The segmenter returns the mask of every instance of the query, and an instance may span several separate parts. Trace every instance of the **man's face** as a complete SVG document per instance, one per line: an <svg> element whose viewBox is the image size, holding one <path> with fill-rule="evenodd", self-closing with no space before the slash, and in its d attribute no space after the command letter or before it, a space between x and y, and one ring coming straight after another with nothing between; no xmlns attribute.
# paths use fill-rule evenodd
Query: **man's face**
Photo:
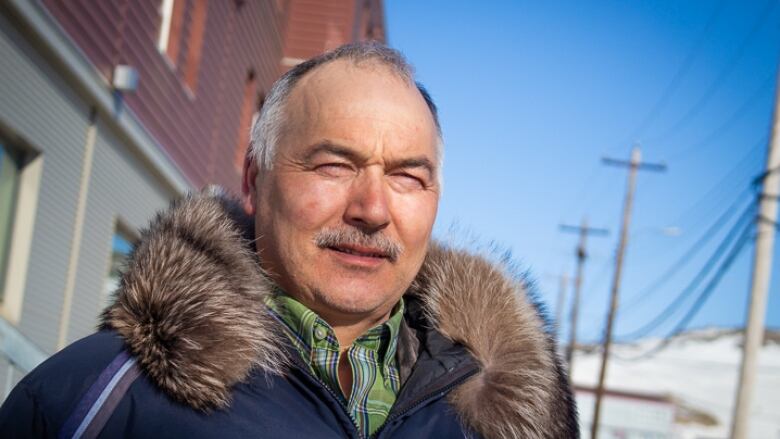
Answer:
<svg viewBox="0 0 780 439"><path fill-rule="evenodd" d="M417 90L384 67L373 65L355 66L352 62L339 60L318 68L301 79L288 97L285 123L271 170L258 170L254 164L245 165L245 189L255 210L258 250L263 268L270 272L281 288L326 319L336 319L345 322L386 315L410 285L424 259L437 210L439 195L436 148L437 134L431 113Z"/></svg>

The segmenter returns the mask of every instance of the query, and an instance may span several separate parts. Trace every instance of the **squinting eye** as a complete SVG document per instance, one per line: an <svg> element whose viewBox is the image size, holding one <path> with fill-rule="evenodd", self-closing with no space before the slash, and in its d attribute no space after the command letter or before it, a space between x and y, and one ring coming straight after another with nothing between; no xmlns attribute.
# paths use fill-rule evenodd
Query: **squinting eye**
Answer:
<svg viewBox="0 0 780 439"><path fill-rule="evenodd" d="M391 178L404 189L410 190L411 189L418 189L423 188L427 185L424 180L414 175L406 173L399 173L395 174L391 174Z"/></svg>
<svg viewBox="0 0 780 439"><path fill-rule="evenodd" d="M338 177L351 175L354 172L352 167L350 165L343 163L327 163L316 166L315 169L317 172L327 176L334 177Z"/></svg>

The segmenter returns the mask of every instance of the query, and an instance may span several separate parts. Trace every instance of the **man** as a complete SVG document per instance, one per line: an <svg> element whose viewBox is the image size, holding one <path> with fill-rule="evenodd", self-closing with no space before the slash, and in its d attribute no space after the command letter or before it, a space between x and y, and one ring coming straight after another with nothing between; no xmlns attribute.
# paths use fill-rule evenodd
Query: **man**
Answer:
<svg viewBox="0 0 780 439"><path fill-rule="evenodd" d="M81 433L111 437L399 437L578 438L574 402L544 323L519 282L483 258L430 242L441 189L442 142L435 106L426 92L414 82L409 66L396 51L374 44L348 45L294 67L273 86L254 132L245 166L241 205L212 192L181 200L155 219L135 250L115 303L104 312L102 331L68 347L25 377L0 411L0 427L8 436L73 436Z"/></svg>

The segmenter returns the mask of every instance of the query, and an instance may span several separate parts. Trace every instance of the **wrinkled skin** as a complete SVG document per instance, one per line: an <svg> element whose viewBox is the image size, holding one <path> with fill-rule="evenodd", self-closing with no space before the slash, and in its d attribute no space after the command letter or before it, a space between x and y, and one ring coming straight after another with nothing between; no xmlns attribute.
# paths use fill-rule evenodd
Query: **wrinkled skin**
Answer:
<svg viewBox="0 0 780 439"><path fill-rule="evenodd" d="M314 311L334 327L341 342L349 342L366 330L385 319L417 274L425 256L437 210L440 188L437 179L436 130L433 118L419 90L385 67L366 63L358 65L346 60L337 60L309 72L291 91L286 107L287 116L271 169L259 169L250 158L245 165L244 185L245 201L256 218L258 251L263 265L282 289ZM314 241L319 232L330 229L359 230L368 237L380 234L404 249L396 260L372 254L373 248L321 248Z"/></svg>

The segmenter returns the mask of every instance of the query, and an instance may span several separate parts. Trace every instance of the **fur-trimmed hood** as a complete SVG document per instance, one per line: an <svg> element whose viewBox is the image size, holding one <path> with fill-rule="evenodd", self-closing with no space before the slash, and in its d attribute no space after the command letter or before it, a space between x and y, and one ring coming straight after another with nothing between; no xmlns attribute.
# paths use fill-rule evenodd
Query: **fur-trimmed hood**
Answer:
<svg viewBox="0 0 780 439"><path fill-rule="evenodd" d="M222 196L200 194L174 202L169 210L157 215L132 254L114 303L103 312L102 327L113 329L121 335L149 378L170 397L201 410L229 406L231 387L247 378L252 369L274 374L283 373L287 365L282 340L262 301L274 287L263 273L250 243L254 235L252 223L236 203ZM480 372L449 394L449 401L466 424L488 438L565 438L576 420L572 397L554 349L554 340L545 330L545 323L521 282L507 275L504 269L482 257L434 244L408 294L420 302L430 324L448 339L463 344L480 365Z"/></svg>

